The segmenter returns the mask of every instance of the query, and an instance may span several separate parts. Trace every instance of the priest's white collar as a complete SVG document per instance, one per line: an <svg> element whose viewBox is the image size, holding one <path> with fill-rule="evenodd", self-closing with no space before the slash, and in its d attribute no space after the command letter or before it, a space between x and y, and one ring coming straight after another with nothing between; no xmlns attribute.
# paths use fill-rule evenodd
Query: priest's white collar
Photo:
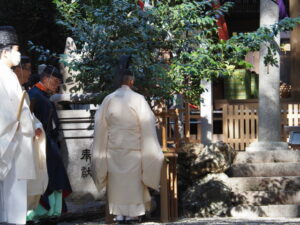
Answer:
<svg viewBox="0 0 300 225"><path fill-rule="evenodd" d="M0 59L0 66L12 72L12 69L9 67Z"/></svg>
<svg viewBox="0 0 300 225"><path fill-rule="evenodd" d="M121 88L127 90L131 90L131 88L127 85L122 85Z"/></svg>

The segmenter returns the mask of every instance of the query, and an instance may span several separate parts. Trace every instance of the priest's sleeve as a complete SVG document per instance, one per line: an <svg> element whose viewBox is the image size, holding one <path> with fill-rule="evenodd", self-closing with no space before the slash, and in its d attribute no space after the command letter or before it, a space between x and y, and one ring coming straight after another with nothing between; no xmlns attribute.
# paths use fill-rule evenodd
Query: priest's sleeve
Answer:
<svg viewBox="0 0 300 225"><path fill-rule="evenodd" d="M104 115L106 105L104 100L102 104L97 111L95 115L95 120L94 133L92 149L92 177L98 190L99 191L100 191L106 186L107 180L107 143L108 137L107 130L107 126Z"/></svg>
<svg viewBox="0 0 300 225"><path fill-rule="evenodd" d="M30 109L30 101L28 95L26 94L25 100L22 108L22 112L20 118L20 130L23 135L28 136L34 137L34 129L33 118Z"/></svg>
<svg viewBox="0 0 300 225"><path fill-rule="evenodd" d="M161 169L164 157L157 136L155 126L155 117L151 109L148 104L144 98L142 97L140 107L139 118L141 130L141 142L142 164L142 180L145 185L155 190L159 190L160 177L161 173Z"/></svg>

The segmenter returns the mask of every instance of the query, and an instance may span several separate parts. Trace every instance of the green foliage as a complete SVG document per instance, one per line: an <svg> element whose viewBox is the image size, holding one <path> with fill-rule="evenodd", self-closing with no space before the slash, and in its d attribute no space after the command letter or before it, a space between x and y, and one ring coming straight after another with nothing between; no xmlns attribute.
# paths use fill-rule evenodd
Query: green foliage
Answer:
<svg viewBox="0 0 300 225"><path fill-rule="evenodd" d="M124 54L128 54L132 56L133 63L130 69L132 70L136 78L136 88L141 92L148 97L158 96L167 98L170 94L172 82L166 73L167 71L160 56L159 49L166 45L164 41L167 34L163 29L153 25L155 17L150 12L143 12L138 5L125 1L114 1L114 4L103 5L99 8L94 8L83 4L79 9L78 1L73 4L58 4L59 9L63 12L64 20L58 21L72 31L73 36L79 49L75 53L81 55L80 59L65 63L73 69L80 72L73 78L80 82L78 88L82 88L87 92L93 92L105 94L109 93L115 88L114 84L119 57ZM76 13L72 10L76 8ZM71 13L67 13L72 9Z"/></svg>
<svg viewBox="0 0 300 225"><path fill-rule="evenodd" d="M228 1L219 8L212 7L216 0L152 0L153 7L146 7L143 12L134 0L104 0L100 1L76 0L53 0L61 14L61 19L58 23L70 30L78 48L75 52L82 57L70 61L62 60L71 68L79 72L73 78L80 83L78 87L87 92L99 92L104 95L114 90L113 84L119 57L123 54L132 54L132 62L131 69L136 77L136 89L148 98L155 97L167 99L176 93L182 94L194 104L198 104L200 94L205 90L200 84L203 79L208 80L221 76L231 75L236 68L251 68L250 64L245 61L245 55L251 51L258 50L261 44L268 45L268 54L265 60L265 64L278 65L273 53L278 50L274 38L280 31L292 29L298 23L300 19L285 19L269 28L260 28L256 32L236 35L227 41L219 40L217 34L218 28L216 23L217 19L229 10L233 3ZM170 60L164 60L165 53L169 54Z"/></svg>
<svg viewBox="0 0 300 225"><path fill-rule="evenodd" d="M257 31L250 33L243 33L233 37L228 41L230 45L234 45L243 50L241 57L243 57L247 52L254 51L258 51L261 45L267 46L267 54L264 60L265 65L277 66L279 62L277 60L274 56L276 52L279 52L280 48L275 40L276 36L280 35L280 32L292 30L296 25L300 23L300 16L295 18L285 18L277 23L271 26L267 27L260 27Z"/></svg>
<svg viewBox="0 0 300 225"><path fill-rule="evenodd" d="M120 54L132 54L132 62L131 69L136 76L136 89L149 98L153 97L168 98L175 93L183 93L195 102L199 101L198 96L204 90L200 85L200 80L204 78L208 79L221 73L219 70L226 72L223 66L216 63L214 55L210 53L207 47L215 43L218 44L216 18L221 15L227 10L231 3L227 3L221 8L213 10L212 5L215 1L194 1L162 2L156 1L156 6L142 11L135 1L124 1L116 0L112 2L107 2L97 8L84 4L80 1L69 2L56 0L54 2L60 11L63 18L59 22L71 31L78 47L77 54L81 54L81 59L65 63L73 69L80 72L73 78L80 82L78 88L82 88L88 92L98 92L107 93L113 90L115 71ZM163 58L163 52L171 53L171 63L167 63ZM202 55L207 53L207 57Z"/></svg>
<svg viewBox="0 0 300 225"><path fill-rule="evenodd" d="M158 19L158 25L163 28L169 35L167 40L173 55L173 58L168 75L173 79L175 91L182 94L196 105L199 101L199 96L204 90L200 83L203 78L209 80L220 75L226 74L226 61L219 59L223 57L222 50L222 44L218 39L216 22L218 17L223 15L233 4L229 2L225 3L221 8L215 9L211 5L216 1L181 1L182 3L171 6L169 4L159 3L154 11Z"/></svg>

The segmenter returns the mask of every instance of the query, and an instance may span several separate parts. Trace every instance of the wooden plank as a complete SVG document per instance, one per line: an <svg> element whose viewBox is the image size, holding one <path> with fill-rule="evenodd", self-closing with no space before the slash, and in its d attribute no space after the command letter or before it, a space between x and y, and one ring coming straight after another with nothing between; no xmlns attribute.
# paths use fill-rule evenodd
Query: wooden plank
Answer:
<svg viewBox="0 0 300 225"><path fill-rule="evenodd" d="M251 133L250 132L250 137L252 140L256 138L256 118L255 113L253 108L252 107L250 114L250 125L251 123L250 127Z"/></svg>
<svg viewBox="0 0 300 225"><path fill-rule="evenodd" d="M239 141L240 137L239 135L240 131L239 116L240 113L239 112L239 105L234 105L233 115L231 116L233 116L234 128L234 139L238 139ZM239 143L235 143L234 149L239 150L240 150L239 147Z"/></svg>
<svg viewBox="0 0 300 225"><path fill-rule="evenodd" d="M178 203L177 198L178 200L177 191L177 172L176 168L177 162L176 157L173 157L171 160L171 173L173 174L172 181L172 202L171 206L172 210L171 220L173 221L177 220L178 216Z"/></svg>
<svg viewBox="0 0 300 225"><path fill-rule="evenodd" d="M299 113L298 109L299 110L298 104L295 104L294 107L294 116L293 114L294 118L294 126L299 126L298 111Z"/></svg>
<svg viewBox="0 0 300 225"><path fill-rule="evenodd" d="M174 210L174 215L173 219L174 221L178 219L178 191L177 174L177 157L174 157L173 159L173 163L174 179L174 196L173 194L174 202L173 208Z"/></svg>
<svg viewBox="0 0 300 225"><path fill-rule="evenodd" d="M294 126L292 117L293 113L293 104L289 104L288 107L288 117L287 115L288 119L288 124L289 126L293 126L293 124Z"/></svg>
<svg viewBox="0 0 300 225"><path fill-rule="evenodd" d="M169 220L172 221L173 219L173 207L172 207L174 204L174 178L173 163L173 159L169 158L169 165L168 163L169 167L169 184L168 188L169 196Z"/></svg>
<svg viewBox="0 0 300 225"><path fill-rule="evenodd" d="M228 121L228 125L229 135L228 135L230 139L234 138L233 135L234 132L233 127L233 116L232 118L233 112L233 107L234 106L230 105L228 107L228 119L229 119Z"/></svg>
<svg viewBox="0 0 300 225"><path fill-rule="evenodd" d="M292 112L291 110L292 115L291 113L292 124L295 126L296 125L295 120L295 114L297 113L295 109L295 104L293 104L292 107Z"/></svg>
<svg viewBox="0 0 300 225"><path fill-rule="evenodd" d="M161 209L160 215L161 213L160 218L161 222L167 222L169 221L169 217L168 213L169 209L168 202L168 175L167 173L168 165L165 159L162 167L161 178L160 198L160 211Z"/></svg>
<svg viewBox="0 0 300 225"><path fill-rule="evenodd" d="M240 138L241 142L239 151L240 150L244 150L245 148L246 143L244 137L245 136L244 133L244 126L245 118L244 120L245 116L244 117L245 113L245 109L244 105L240 105L240 115L239 119L240 129L239 134L240 132Z"/></svg>
<svg viewBox="0 0 300 225"><path fill-rule="evenodd" d="M162 129L162 149L163 151L167 151L167 124L166 117L163 117L162 120L161 131Z"/></svg>
<svg viewBox="0 0 300 225"><path fill-rule="evenodd" d="M228 110L227 105L223 104L225 105L222 105L222 109L223 109L222 113L223 121L223 139L226 144L228 141Z"/></svg>
<svg viewBox="0 0 300 225"><path fill-rule="evenodd" d="M297 124L298 127L300 125L300 121L299 120L300 116L299 109L300 111L300 106L298 103L297 105L297 112L295 112L297 118L297 122L298 126Z"/></svg>
<svg viewBox="0 0 300 225"><path fill-rule="evenodd" d="M297 122L299 126L300 124L300 120L299 122L300 116L299 109L300 111L300 106L298 103L297 105L298 111L296 112L297 118Z"/></svg>

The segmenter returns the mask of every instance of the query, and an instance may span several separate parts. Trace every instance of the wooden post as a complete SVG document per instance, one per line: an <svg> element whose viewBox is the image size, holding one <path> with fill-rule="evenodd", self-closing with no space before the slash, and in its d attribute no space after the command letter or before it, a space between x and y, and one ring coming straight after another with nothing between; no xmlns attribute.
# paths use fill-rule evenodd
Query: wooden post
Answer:
<svg viewBox="0 0 300 225"><path fill-rule="evenodd" d="M168 184L169 180L168 173L168 165L166 161L166 159L163 164L161 176L161 180L160 197L160 218L161 222L168 222L169 220L169 214L168 193Z"/></svg>
<svg viewBox="0 0 300 225"><path fill-rule="evenodd" d="M161 179L160 201L161 213L161 219L160 217L161 222L166 222L173 221L177 220L178 216L178 202L177 179L177 172L176 168L177 160L177 153L165 153L165 159L162 170Z"/></svg>
<svg viewBox="0 0 300 225"><path fill-rule="evenodd" d="M166 114L162 114L162 118L163 116L162 121L162 150L165 151L167 150L167 121Z"/></svg>

